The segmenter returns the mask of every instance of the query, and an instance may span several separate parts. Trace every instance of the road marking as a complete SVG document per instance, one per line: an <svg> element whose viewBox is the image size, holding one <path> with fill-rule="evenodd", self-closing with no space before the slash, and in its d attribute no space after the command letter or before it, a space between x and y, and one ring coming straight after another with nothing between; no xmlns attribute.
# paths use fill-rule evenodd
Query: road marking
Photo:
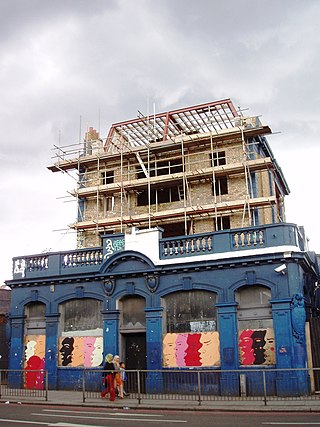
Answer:
<svg viewBox="0 0 320 427"><path fill-rule="evenodd" d="M12 423L27 424L33 424L44 425L48 426L48 422L39 422L23 420L4 419L0 419L0 422L8 422Z"/></svg>
<svg viewBox="0 0 320 427"><path fill-rule="evenodd" d="M118 416L117 419L119 421L128 421L132 422L134 421L153 422L159 422L159 420L157 419L135 418L122 418ZM92 420L96 419L101 420L115 420L115 418L113 417L97 417L93 416L89 417L83 417L83 416L80 418L85 419ZM39 416L56 417L60 417L61 419L62 414L51 414L35 413L30 414L33 415ZM184 420L172 420L162 419L161 422L164 423L185 423L188 421ZM63 415L64 417L69 418L79 418L79 415Z"/></svg>
<svg viewBox="0 0 320 427"><path fill-rule="evenodd" d="M89 414L99 415L120 416L128 416L155 417L162 417L165 415L159 414L144 414L136 413L116 412L106 412L86 411L76 411L76 414ZM45 412L64 413L66 413L75 414L75 411L65 410L60 410L44 409L41 411Z"/></svg>
<svg viewBox="0 0 320 427"><path fill-rule="evenodd" d="M295 425L299 426L306 425L320 425L320 422L262 422L262 425L287 425L291 426Z"/></svg>
<svg viewBox="0 0 320 427"><path fill-rule="evenodd" d="M67 423L59 422L57 423L51 424L47 424L48 427L102 427L98 425L79 424Z"/></svg>

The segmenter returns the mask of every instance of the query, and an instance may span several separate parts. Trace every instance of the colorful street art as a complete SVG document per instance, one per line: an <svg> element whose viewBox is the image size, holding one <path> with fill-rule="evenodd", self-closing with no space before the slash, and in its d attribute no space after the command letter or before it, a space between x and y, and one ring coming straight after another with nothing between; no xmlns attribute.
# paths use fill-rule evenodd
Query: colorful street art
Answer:
<svg viewBox="0 0 320 427"><path fill-rule="evenodd" d="M44 385L45 371L44 373L45 365L45 335L29 335L25 337L25 359L24 363L25 377L25 389L43 389ZM38 371L36 372L29 372L31 371ZM44 370L41 373L40 370Z"/></svg>
<svg viewBox="0 0 320 427"><path fill-rule="evenodd" d="M80 366L83 367L96 367L101 365L103 361L103 337L91 337L76 336L72 337L59 337L59 366L63 366L76 367Z"/></svg>
<svg viewBox="0 0 320 427"><path fill-rule="evenodd" d="M248 329L240 331L239 336L239 342L240 364L243 365L273 365L276 363L275 359L274 336L274 332L272 328L267 328L265 329Z"/></svg>
<svg viewBox="0 0 320 427"><path fill-rule="evenodd" d="M215 332L189 333L168 333L163 336L163 367L191 367L199 366L203 367L220 366L219 332Z"/></svg>

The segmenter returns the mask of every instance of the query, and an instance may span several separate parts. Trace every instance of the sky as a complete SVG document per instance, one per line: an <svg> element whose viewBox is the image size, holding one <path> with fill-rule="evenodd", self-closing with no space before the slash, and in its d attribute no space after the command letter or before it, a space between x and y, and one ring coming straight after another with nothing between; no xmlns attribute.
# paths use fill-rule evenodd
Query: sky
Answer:
<svg viewBox="0 0 320 427"><path fill-rule="evenodd" d="M147 115L153 107L157 113L227 98L231 98L235 106L243 109L245 115L260 116L262 123L270 126L274 134L267 138L292 192L286 198L286 221L304 226L311 250L320 253L320 236L318 224L319 198L317 190L320 152L320 92L319 85L320 63L320 2L316 0L227 0L0 0L0 190L1 198L0 221L0 285L12 277L12 257L76 248L75 235L67 226L76 220L76 203L66 195L75 187L75 181L68 175L49 171L46 167L53 163L54 145L64 146L79 143L88 125L99 129L102 137L106 137L111 124L137 117L138 110Z"/></svg>

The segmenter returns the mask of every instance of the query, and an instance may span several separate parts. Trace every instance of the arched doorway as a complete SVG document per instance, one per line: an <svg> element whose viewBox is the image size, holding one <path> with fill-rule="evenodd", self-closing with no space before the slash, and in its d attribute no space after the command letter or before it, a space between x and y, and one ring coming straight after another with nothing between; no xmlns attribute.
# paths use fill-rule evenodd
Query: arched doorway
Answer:
<svg viewBox="0 0 320 427"><path fill-rule="evenodd" d="M126 296L119 301L119 308L121 313L120 320L120 334L122 353L122 357L125 361L127 370L146 370L146 330L145 307L145 300L143 297L136 295L129 295L131 296Z"/></svg>

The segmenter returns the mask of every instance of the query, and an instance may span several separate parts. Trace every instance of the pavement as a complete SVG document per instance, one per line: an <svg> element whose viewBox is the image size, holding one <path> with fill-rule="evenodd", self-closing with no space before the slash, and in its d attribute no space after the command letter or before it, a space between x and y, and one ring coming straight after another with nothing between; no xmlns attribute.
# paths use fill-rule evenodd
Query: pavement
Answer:
<svg viewBox="0 0 320 427"><path fill-rule="evenodd" d="M320 396L318 395L308 399L292 400L293 398L286 400L273 400L267 401L267 405L263 400L210 400L202 401L200 406L198 400L191 400L189 395L189 400L172 400L154 397L153 399L142 399L139 404L137 398L126 397L123 399L116 399L113 403L107 399L95 397L86 398L84 403L82 392L76 391L64 391L48 390L48 401L42 396L20 396L4 394L0 397L0 404L38 404L64 406L95 407L113 409L117 410L121 409L126 410L130 409L149 410L174 410L197 411L228 411L241 412L239 411L252 412L268 411L277 412L320 412Z"/></svg>

